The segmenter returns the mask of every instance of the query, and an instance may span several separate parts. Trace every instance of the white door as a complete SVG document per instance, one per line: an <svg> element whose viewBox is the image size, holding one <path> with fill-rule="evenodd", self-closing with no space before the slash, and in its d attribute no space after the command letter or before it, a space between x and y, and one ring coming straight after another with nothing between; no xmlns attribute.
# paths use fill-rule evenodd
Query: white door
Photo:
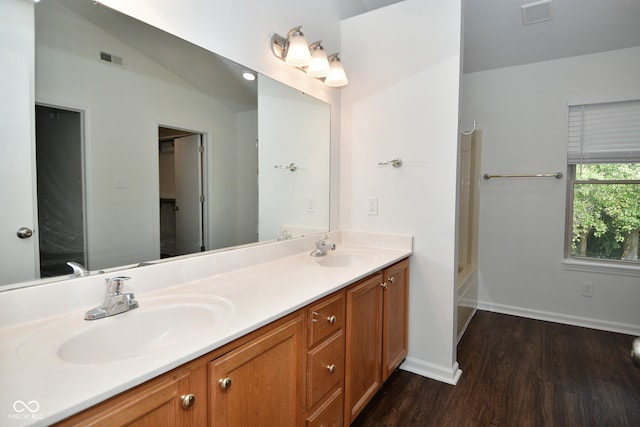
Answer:
<svg viewBox="0 0 640 427"><path fill-rule="evenodd" d="M34 183L34 170L35 164L33 127L34 105L33 85L31 79L33 75L33 40L21 40L18 34L11 34L11 28L23 28L17 25L2 25L0 31L0 68L2 75L0 82L0 91L3 99L0 103L0 127L3 133L0 144L0 286L13 283L37 279L39 269L37 239L35 235L36 213ZM33 20L33 9L26 7L28 2L0 2L0 15L9 22L25 22L25 34L29 26L29 19ZM19 238L17 233L23 226L34 233L33 237Z"/></svg>
<svg viewBox="0 0 640 427"><path fill-rule="evenodd" d="M175 188L176 210L176 254L179 255L199 252L203 246L202 229L202 211L203 201L201 197L202 193L201 172L201 135L195 134L186 137L176 138L174 147L175 159Z"/></svg>

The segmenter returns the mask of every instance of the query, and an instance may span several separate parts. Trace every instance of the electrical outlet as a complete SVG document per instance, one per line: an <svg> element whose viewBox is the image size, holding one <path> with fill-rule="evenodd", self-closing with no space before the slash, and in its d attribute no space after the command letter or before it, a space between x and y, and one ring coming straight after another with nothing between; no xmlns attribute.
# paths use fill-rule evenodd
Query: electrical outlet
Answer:
<svg viewBox="0 0 640 427"><path fill-rule="evenodd" d="M583 282L582 285L582 290L581 295L585 297L593 297L593 292L594 286L592 282Z"/></svg>

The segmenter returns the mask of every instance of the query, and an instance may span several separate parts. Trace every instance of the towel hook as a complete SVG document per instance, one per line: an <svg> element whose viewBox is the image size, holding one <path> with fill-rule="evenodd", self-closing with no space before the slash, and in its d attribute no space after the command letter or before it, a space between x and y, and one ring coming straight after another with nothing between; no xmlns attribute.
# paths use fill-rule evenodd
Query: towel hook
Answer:
<svg viewBox="0 0 640 427"><path fill-rule="evenodd" d="M474 119L473 124L473 128L472 130L467 132L462 129L461 124L459 130L463 135L470 135L474 133L472 132L475 132L477 124L477 123Z"/></svg>
<svg viewBox="0 0 640 427"><path fill-rule="evenodd" d="M291 163L288 165L274 165L274 168L284 170L288 170L292 172L295 172L297 169L298 168L296 164L295 163Z"/></svg>
<svg viewBox="0 0 640 427"><path fill-rule="evenodd" d="M379 166L385 166L391 164L394 168L398 168L402 166L403 163L401 159L400 158L396 158L388 161L383 161L378 163Z"/></svg>

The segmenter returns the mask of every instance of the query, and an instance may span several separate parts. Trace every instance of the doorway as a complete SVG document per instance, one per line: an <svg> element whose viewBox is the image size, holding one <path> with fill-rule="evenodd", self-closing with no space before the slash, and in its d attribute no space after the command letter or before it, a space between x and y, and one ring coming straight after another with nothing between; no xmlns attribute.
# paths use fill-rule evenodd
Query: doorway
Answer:
<svg viewBox="0 0 640 427"><path fill-rule="evenodd" d="M160 246L161 258L165 258L198 252L206 250L204 235L204 166L204 137L201 133L160 126L158 131L159 139L159 183L160 205Z"/></svg>
<svg viewBox="0 0 640 427"><path fill-rule="evenodd" d="M84 215L85 204L84 197L82 113L54 106L36 105L36 163L39 255L41 278L71 274L72 270L66 263L71 261L87 266Z"/></svg>

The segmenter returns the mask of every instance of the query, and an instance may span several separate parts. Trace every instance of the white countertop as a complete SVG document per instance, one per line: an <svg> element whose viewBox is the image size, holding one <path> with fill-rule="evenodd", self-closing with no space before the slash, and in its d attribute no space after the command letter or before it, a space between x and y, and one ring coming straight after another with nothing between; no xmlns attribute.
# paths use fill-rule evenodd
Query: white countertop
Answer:
<svg viewBox="0 0 640 427"><path fill-rule="evenodd" d="M124 270L125 274L133 278L126 284L135 291L140 307L132 312L90 322L84 320L84 312L101 302L101 296L88 304L81 298L79 307L57 314L46 314L44 318L22 314L19 323L10 324L0 329L0 375L2 379L0 394L0 416L4 417L3 425L49 425L194 359L315 301L411 254L411 237L349 232L332 232L331 238L339 247L327 257L348 251L372 254L360 262L346 267L321 267L309 254L317 237L304 239L294 243L280 242L249 248L247 254L241 250L200 256L197 262L203 265L222 264L238 268L219 268L220 272L183 280L185 268L179 264L144 267L144 274L134 275L140 271ZM113 362L82 364L66 362L57 357L58 346L78 331L90 327L88 323L118 321L145 309L145 301L150 305L156 300L176 298L194 294L205 298L212 297L224 299L231 308L230 313L217 323L173 346L152 353ZM36 292L55 292L44 288L0 293L0 304L22 304ZM48 344L35 348L30 336L46 336ZM248 265L239 258L255 258L256 253L266 261ZM167 269L178 272L173 284L166 285ZM192 260L187 270L193 275L194 266ZM50 299L46 307L59 305ZM29 308L38 314L38 306ZM91 289L90 298L94 298L95 291ZM40 286L52 287L55 283Z"/></svg>

